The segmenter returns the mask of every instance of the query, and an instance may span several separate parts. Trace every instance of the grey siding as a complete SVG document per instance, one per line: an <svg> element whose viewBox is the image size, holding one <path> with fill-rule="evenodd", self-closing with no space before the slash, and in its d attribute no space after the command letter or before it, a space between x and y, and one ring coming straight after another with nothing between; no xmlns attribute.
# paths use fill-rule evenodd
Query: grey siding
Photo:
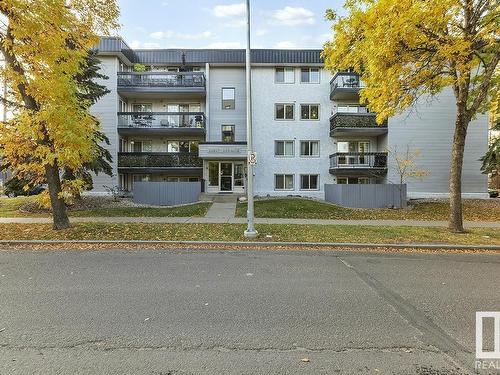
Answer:
<svg viewBox="0 0 500 375"><path fill-rule="evenodd" d="M210 71L209 88L210 92L209 97L209 106L210 110L209 117L209 126L207 130L207 141L212 142L221 141L221 125L235 125L235 141L239 142L246 141L246 97L245 70L242 68L227 68L211 67ZM235 87L235 110L226 110L222 109L222 88L230 88Z"/></svg>
<svg viewBox="0 0 500 375"><path fill-rule="evenodd" d="M111 92L104 97L93 106L91 111L101 122L102 129L109 139L110 143L107 147L113 157L113 178L103 174L94 176L94 187L93 192L98 193L106 192L104 186L118 186L117 163L118 140L117 129L117 119L118 105L117 82L118 60L116 57L100 57L101 61L101 72L110 78L108 80L100 81L100 83L106 85Z"/></svg>
<svg viewBox="0 0 500 375"><path fill-rule="evenodd" d="M429 197L443 197L448 196L448 187L450 163L455 117L456 112L454 95L451 89L447 89L434 100L422 99L413 111L394 117L389 119L388 147L391 151L395 147L404 152L408 144L412 150L421 150L421 155L417 160L418 165L429 172L429 176L421 180L412 179L408 181L408 194L410 198ZM487 141L488 123L486 115L481 115L469 125L464 158L462 188L465 197L485 197L487 190L487 176L481 174L479 158L484 154L487 148ZM394 166L394 162L389 157L389 169L387 178L389 182L398 182L398 176Z"/></svg>
<svg viewBox="0 0 500 375"><path fill-rule="evenodd" d="M357 185L337 184L326 184L324 188L325 190L325 200L332 203L347 207L360 208L399 208L406 207L407 186L398 184L361 184Z"/></svg>
<svg viewBox="0 0 500 375"><path fill-rule="evenodd" d="M134 182L134 194L133 198L135 203L163 206L168 206L186 204L197 202L201 193L201 182Z"/></svg>

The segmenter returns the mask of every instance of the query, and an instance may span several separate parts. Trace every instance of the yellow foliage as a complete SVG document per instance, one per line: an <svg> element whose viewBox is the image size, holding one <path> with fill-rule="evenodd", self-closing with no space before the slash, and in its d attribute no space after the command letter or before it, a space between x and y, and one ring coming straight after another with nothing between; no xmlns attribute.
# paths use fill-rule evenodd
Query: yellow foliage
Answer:
<svg viewBox="0 0 500 375"><path fill-rule="evenodd" d="M343 71L351 68L360 75L366 86L361 92L361 102L367 102L371 110L378 113L376 121L380 122L412 105L421 95L437 93L447 86L452 86L465 94L459 99L465 102L472 118L477 111L488 110L487 103L499 95L500 73L498 68L491 78L486 77L486 66L498 64L500 45L498 34L500 27L500 6L498 0L471 1L455 0L348 0L344 5L348 16L340 17L329 10L326 17L333 21L333 39L325 44L323 55L326 67L333 71ZM480 86L486 78L490 84L485 87ZM488 95L481 96L486 90Z"/></svg>
<svg viewBox="0 0 500 375"><path fill-rule="evenodd" d="M0 123L0 137L1 155L21 179L27 177L34 184L44 180L45 166L54 165L56 161L61 169L65 167L76 169L93 157L92 137L95 132L96 123L88 112L84 111L77 98L77 87L73 77L81 71L83 62L89 49L93 48L99 41L98 34L107 34L117 27L118 8L115 0L74 0L67 2L60 0L33 1L29 0L3 0L0 4L0 12L5 18L8 26L0 29L0 49L6 56L6 63L4 68L0 70L0 79L7 85L10 96L6 99L18 105L12 107L14 114L13 119Z"/></svg>

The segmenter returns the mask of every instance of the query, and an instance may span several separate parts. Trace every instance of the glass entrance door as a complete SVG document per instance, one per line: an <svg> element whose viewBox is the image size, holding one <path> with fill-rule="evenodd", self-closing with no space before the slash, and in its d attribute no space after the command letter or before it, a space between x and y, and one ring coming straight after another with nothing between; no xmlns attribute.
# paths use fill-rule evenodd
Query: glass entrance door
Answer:
<svg viewBox="0 0 500 375"><path fill-rule="evenodd" d="M227 163L221 162L220 165L220 191L225 192L231 192L233 189L233 163Z"/></svg>

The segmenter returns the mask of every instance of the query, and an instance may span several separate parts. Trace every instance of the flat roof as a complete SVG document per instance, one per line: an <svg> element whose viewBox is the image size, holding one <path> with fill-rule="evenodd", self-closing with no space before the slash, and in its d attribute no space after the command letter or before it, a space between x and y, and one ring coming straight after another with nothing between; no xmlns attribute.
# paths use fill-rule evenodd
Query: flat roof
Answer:
<svg viewBox="0 0 500 375"><path fill-rule="evenodd" d="M132 63L153 64L183 64L183 56L187 65L211 63L216 64L245 64L245 49L131 49L120 37L102 37L97 49L101 55L122 55ZM251 59L253 64L323 64L320 49L252 49L251 54Z"/></svg>

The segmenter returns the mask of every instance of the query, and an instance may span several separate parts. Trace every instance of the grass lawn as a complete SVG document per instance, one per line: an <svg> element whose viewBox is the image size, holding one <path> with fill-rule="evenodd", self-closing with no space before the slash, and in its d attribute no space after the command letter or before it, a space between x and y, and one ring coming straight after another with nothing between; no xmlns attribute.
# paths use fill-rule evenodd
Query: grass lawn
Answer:
<svg viewBox="0 0 500 375"><path fill-rule="evenodd" d="M209 203L200 203L184 206L159 208L139 207L102 208L83 210L68 210L69 216L80 217L95 217L99 216L112 217L116 217L120 216L127 217L189 217L193 216L200 217L206 214L211 204ZM48 217L48 214L40 213L26 213L19 210L22 205L35 199L34 197L22 197L12 198L0 198L0 217Z"/></svg>
<svg viewBox="0 0 500 375"><path fill-rule="evenodd" d="M0 198L0 217L43 217L49 215L41 214L35 214L20 212L19 209L24 204L34 200L34 197L19 196L14 198L3 198L5 197Z"/></svg>
<svg viewBox="0 0 500 375"><path fill-rule="evenodd" d="M190 240L213 241L244 241L248 240L242 234L247 225L233 224L220 225L214 224L155 224L133 223L108 224L102 223L76 223L72 228L61 231L53 231L50 224L0 224L0 239L5 240L36 239L71 240ZM466 233L458 235L448 232L445 228L399 226L401 227L349 226L293 225L263 225L257 225L260 241L330 242L387 243L435 243L500 245L500 232L495 229L472 229ZM267 234L273 238L266 238Z"/></svg>
<svg viewBox="0 0 500 375"><path fill-rule="evenodd" d="M175 207L158 208L140 207L109 208L75 211L69 211L69 215L75 217L200 217L205 216L211 204L207 202Z"/></svg>
<svg viewBox="0 0 500 375"><path fill-rule="evenodd" d="M359 220L368 219L421 220L448 220L449 207L447 202L418 202L405 209L353 209L313 200L295 198L255 200L255 216L262 218L293 218L316 219ZM464 220L477 221L500 221L500 199L494 200L464 200ZM243 203L237 206L236 217L246 217L247 204Z"/></svg>

